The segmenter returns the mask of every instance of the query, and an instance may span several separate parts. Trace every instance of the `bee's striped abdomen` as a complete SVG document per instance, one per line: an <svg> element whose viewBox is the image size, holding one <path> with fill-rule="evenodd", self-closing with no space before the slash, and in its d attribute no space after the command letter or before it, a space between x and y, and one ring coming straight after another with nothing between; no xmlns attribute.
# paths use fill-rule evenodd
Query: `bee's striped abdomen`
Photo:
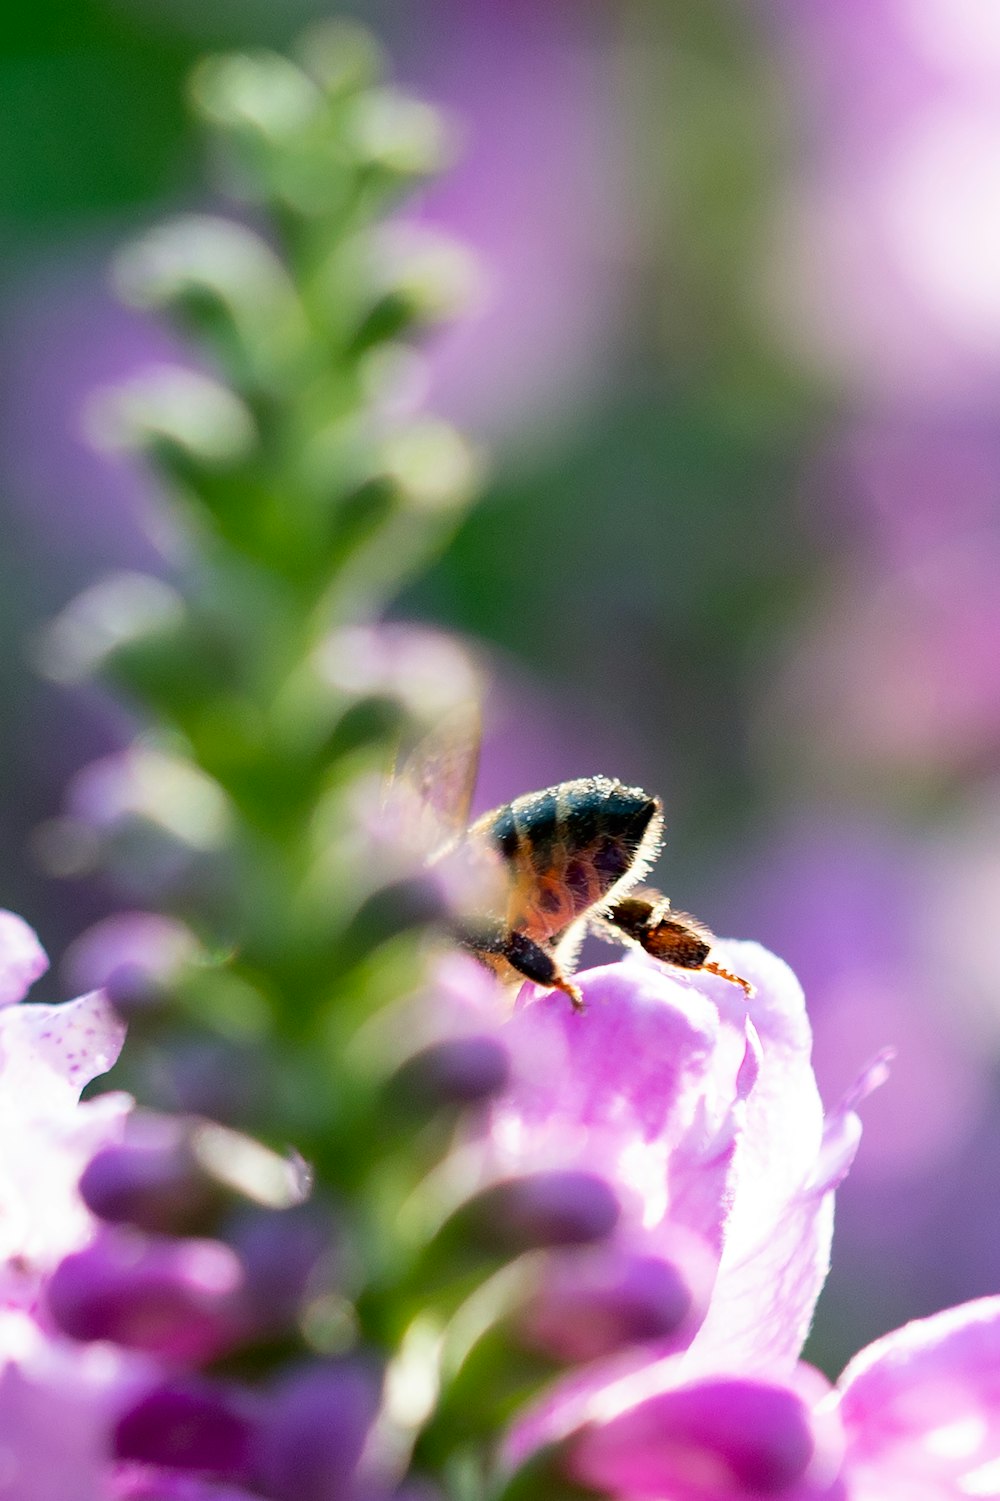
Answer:
<svg viewBox="0 0 1000 1501"><path fill-rule="evenodd" d="M659 800L607 778L596 777L569 782L518 798L480 820L475 829L499 848L511 874L509 922L543 939L559 934L606 898L615 887L624 890L642 875L658 851L662 820Z"/></svg>

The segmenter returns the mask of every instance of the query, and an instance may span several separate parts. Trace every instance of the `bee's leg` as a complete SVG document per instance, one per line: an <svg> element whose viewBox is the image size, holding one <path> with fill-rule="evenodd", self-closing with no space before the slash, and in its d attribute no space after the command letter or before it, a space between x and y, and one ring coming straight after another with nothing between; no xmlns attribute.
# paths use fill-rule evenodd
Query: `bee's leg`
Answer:
<svg viewBox="0 0 1000 1501"><path fill-rule="evenodd" d="M756 992L753 983L729 970L714 961L710 961L701 966L704 970L730 982L742 988L748 999L753 997Z"/></svg>
<svg viewBox="0 0 1000 1501"><path fill-rule="evenodd" d="M575 1010L583 1012L584 1004L580 990L563 975L553 955L519 930L509 928L498 921L477 925L475 931L463 934L463 942L475 952L483 956L494 955L503 959L519 974L541 986L560 990L568 996Z"/></svg>
<svg viewBox="0 0 1000 1501"><path fill-rule="evenodd" d="M754 992L752 984L708 958L714 939L709 929L688 914L672 911L668 900L652 889L645 888L624 898L600 918L601 926L613 936L623 936L660 961L681 968L709 972L740 986L749 998Z"/></svg>

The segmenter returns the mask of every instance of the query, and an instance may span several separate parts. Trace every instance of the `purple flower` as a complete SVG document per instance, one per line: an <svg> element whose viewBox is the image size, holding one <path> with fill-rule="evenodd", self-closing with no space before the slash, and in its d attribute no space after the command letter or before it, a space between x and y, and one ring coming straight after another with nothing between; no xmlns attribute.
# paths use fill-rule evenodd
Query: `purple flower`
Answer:
<svg viewBox="0 0 1000 1501"><path fill-rule="evenodd" d="M513 1057L513 1084L489 1112L485 1129L469 1144L482 1178L502 1178L519 1172L573 1168L603 1174L616 1186L631 1233L650 1249L665 1247L676 1224L696 1233L721 1250L722 1203L727 1196L740 1120L760 1061L748 1042L744 1021L723 1016L708 995L650 964L629 960L578 976L587 1006L586 1023L555 993L537 995L516 1013L501 1033Z"/></svg>
<svg viewBox="0 0 1000 1501"><path fill-rule="evenodd" d="M617 1187L623 1203L622 1244L669 1260L684 1236L696 1236L715 1258L718 1272L706 1319L689 1350L690 1361L710 1365L714 1348L742 1344L758 1364L794 1362L827 1268L832 1201L822 1155L824 1118L810 1060L811 1039L801 988L786 965L754 944L729 944L724 951L725 961L756 984L756 994L749 1003L737 987L704 974L685 977L637 957L581 976L587 1011L585 1024L552 994L522 1008L505 1031L520 1069L518 1083L491 1113L487 1150L492 1163L509 1167L519 1159L572 1161L604 1171Z"/></svg>
<svg viewBox="0 0 1000 1501"><path fill-rule="evenodd" d="M516 1083L489 1112L486 1129L467 1148L482 1173L505 1173L571 1164L605 1175L615 1187L623 1212L609 1249L615 1256L659 1260L688 1279L696 1315L655 1341L566 1377L515 1429L511 1452L526 1453L575 1422L594 1393L628 1371L648 1367L658 1354L671 1386L725 1369L782 1379L794 1369L828 1268L834 1189L849 1168L861 1133L854 1106L884 1075L880 1060L825 1124L810 1060L810 1035L801 989L788 967L756 944L732 943L722 948L722 960L757 986L750 1002L736 986L707 975L680 976L640 957L578 976L587 1006L585 1017L576 1016L558 994L541 995L521 1007L503 1032L512 1052Z"/></svg>

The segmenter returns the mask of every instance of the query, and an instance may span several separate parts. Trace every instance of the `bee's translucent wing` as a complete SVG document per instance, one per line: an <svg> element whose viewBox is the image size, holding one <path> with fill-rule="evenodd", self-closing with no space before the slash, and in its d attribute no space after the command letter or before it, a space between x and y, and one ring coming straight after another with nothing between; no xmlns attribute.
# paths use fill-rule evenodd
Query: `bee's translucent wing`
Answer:
<svg viewBox="0 0 1000 1501"><path fill-rule="evenodd" d="M478 770L481 735L481 720L478 704L470 700L450 710L437 726L399 756L391 781L387 800L405 821L407 837L430 856L466 830Z"/></svg>

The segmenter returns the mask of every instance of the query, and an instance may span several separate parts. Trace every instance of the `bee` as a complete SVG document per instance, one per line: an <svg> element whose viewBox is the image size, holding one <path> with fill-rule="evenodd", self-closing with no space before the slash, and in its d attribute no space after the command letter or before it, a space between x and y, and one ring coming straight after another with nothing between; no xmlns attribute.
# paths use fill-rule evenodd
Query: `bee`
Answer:
<svg viewBox="0 0 1000 1501"><path fill-rule="evenodd" d="M714 941L711 931L691 915L673 910L667 897L640 883L657 858L663 843L664 819L661 799L605 775L576 779L518 797L467 824L478 768L478 715L469 707L450 716L442 727L425 738L399 768L396 781L407 788L428 834L437 835L431 864L450 858L469 877L468 886L492 889L488 904L472 910L455 923L457 940L506 982L530 982L565 993L577 1011L584 1009L581 993L572 980L572 968L587 930L625 946L634 946L673 968L711 972L753 994L753 985L709 958Z"/></svg>

